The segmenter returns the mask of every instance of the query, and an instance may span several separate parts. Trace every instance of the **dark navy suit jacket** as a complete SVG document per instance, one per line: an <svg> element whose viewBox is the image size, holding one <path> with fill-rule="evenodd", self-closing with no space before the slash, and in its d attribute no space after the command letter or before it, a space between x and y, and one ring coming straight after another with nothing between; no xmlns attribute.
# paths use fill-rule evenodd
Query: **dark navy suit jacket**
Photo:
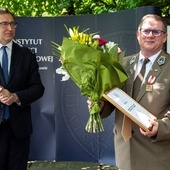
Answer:
<svg viewBox="0 0 170 170"><path fill-rule="evenodd" d="M43 95L44 91L44 87L41 81L39 71L38 73L39 68L38 63L37 63L35 54L31 52L28 48L21 46L13 42L11 58L11 63L8 83L6 85L3 75L2 68L0 68L0 85L7 89L12 93L16 93L19 98L21 102L20 104L14 103L11 105L9 107L10 120L11 126L16 137L21 138L29 136L32 132L31 108L30 104L38 99ZM2 108L2 102L1 104L1 110Z"/></svg>

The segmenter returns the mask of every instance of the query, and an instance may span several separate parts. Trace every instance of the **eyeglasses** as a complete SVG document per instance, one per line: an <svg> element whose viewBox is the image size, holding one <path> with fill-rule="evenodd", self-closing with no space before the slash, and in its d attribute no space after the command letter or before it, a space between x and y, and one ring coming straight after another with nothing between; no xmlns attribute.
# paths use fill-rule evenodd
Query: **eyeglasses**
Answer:
<svg viewBox="0 0 170 170"><path fill-rule="evenodd" d="M17 27L17 23L13 22L8 23L10 22L0 22L0 26L3 28L8 28L9 24L11 27L12 28L16 28Z"/></svg>
<svg viewBox="0 0 170 170"><path fill-rule="evenodd" d="M153 36L157 37L162 35L163 32L165 35L166 32L161 30L157 30L143 29L141 27L140 31L142 34L142 35L146 36L150 35L150 31L151 32Z"/></svg>

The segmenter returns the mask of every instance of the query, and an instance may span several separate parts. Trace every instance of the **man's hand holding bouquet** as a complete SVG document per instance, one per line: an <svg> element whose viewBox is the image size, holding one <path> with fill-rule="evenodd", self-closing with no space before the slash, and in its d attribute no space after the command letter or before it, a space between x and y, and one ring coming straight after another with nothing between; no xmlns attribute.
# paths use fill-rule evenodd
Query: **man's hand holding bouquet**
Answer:
<svg viewBox="0 0 170 170"><path fill-rule="evenodd" d="M102 121L100 115L100 99L104 100L102 97L103 93L110 90L115 87L122 88L124 85L127 78L127 75L124 69L120 63L124 56L124 52L119 49L118 45L113 42L108 42L100 37L99 35L89 34L85 33L88 31L79 32L79 27L68 28L66 27L70 37L68 38L64 37L63 41L61 46L53 42L53 48L54 52L59 52L61 59L60 59L62 66L55 71L60 74L62 73L66 75L68 74L74 82L80 89L82 95L88 97L88 100L92 101L93 105L89 109L90 115L89 119L85 128L89 132L100 132L104 130L103 128Z"/></svg>

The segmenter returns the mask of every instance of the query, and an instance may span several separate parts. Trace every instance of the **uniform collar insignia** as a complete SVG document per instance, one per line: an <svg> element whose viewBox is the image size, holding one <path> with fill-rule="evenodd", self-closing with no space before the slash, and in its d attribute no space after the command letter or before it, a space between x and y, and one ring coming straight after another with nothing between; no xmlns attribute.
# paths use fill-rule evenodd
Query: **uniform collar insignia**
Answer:
<svg viewBox="0 0 170 170"><path fill-rule="evenodd" d="M157 62L159 65L163 65L165 62L165 58L166 57L162 56L158 58Z"/></svg>
<svg viewBox="0 0 170 170"><path fill-rule="evenodd" d="M130 61L130 66L132 64L136 61L136 57L134 56L133 56Z"/></svg>

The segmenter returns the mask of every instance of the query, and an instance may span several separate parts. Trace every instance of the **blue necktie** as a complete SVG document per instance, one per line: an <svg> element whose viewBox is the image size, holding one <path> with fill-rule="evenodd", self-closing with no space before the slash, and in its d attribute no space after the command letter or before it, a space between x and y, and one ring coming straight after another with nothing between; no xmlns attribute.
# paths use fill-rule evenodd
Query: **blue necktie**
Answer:
<svg viewBox="0 0 170 170"><path fill-rule="evenodd" d="M6 46L2 46L2 68L5 80L6 84L8 81L8 58L6 50ZM9 117L9 107L6 105L4 105L3 112L4 110L3 117L4 119L8 119Z"/></svg>
<svg viewBox="0 0 170 170"><path fill-rule="evenodd" d="M8 81L8 58L6 50L6 46L2 46L2 52L3 50L2 57L2 66L4 77L7 84Z"/></svg>

